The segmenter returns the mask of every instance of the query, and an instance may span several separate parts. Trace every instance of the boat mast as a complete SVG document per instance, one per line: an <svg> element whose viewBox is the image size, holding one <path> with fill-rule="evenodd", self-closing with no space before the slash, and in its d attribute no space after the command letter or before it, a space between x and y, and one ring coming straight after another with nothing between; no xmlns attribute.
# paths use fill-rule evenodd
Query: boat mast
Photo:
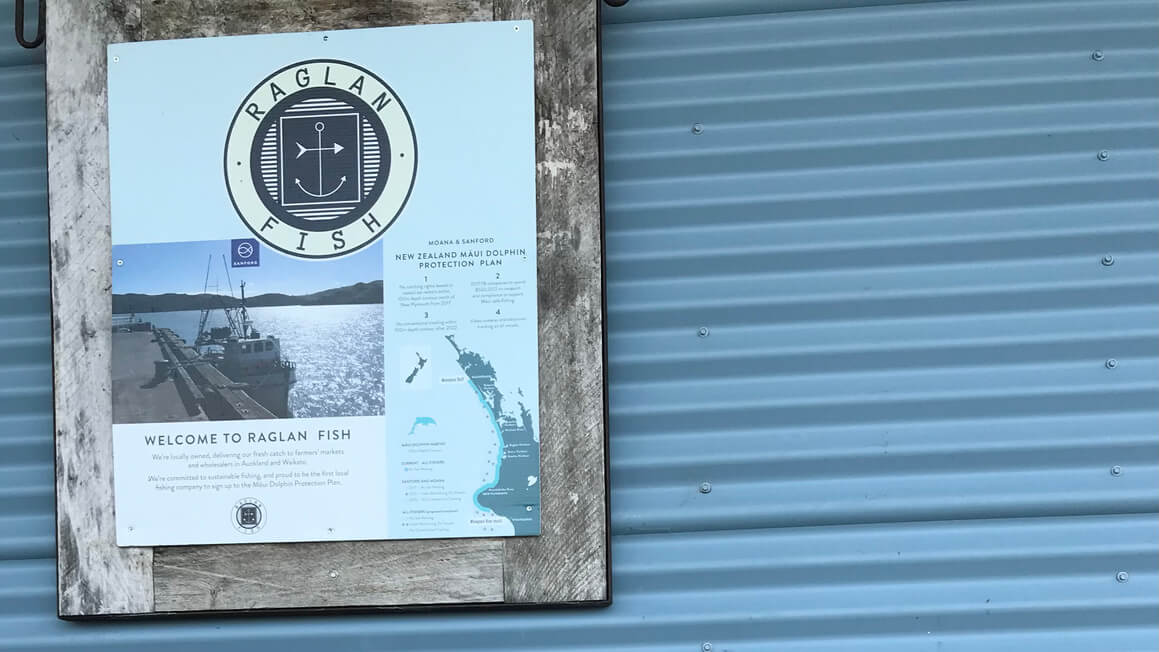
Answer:
<svg viewBox="0 0 1159 652"><path fill-rule="evenodd" d="M252 323L248 317L248 312L246 307L245 290L245 282L243 279L240 283L241 301L239 308L242 339L248 339Z"/></svg>
<svg viewBox="0 0 1159 652"><path fill-rule="evenodd" d="M209 315L212 309L207 306L201 309L199 320L199 325L195 341L195 346L200 346L205 336L205 329ZM207 294L209 277L212 263L212 253L208 258L205 279L203 286L203 296Z"/></svg>
<svg viewBox="0 0 1159 652"><path fill-rule="evenodd" d="M231 332L240 339L245 339L245 333L243 329L243 325L240 325L236 319L232 308L226 307L222 309L226 316ZM233 297L233 292L232 281L229 271L229 266L223 253L222 260L230 290L230 296ZM244 281L243 283L243 307L244 305Z"/></svg>

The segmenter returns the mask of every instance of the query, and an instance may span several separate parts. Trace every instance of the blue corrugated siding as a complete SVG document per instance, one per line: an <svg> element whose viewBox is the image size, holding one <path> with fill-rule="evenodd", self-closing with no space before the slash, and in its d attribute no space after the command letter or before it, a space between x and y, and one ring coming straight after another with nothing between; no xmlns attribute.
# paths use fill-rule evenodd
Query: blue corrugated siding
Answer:
<svg viewBox="0 0 1159 652"><path fill-rule="evenodd" d="M29 582L23 572L54 555L53 443L52 439L47 207L44 87L44 49L26 50L18 45L12 33L13 1L0 0L0 232L4 237L0 239L0 648L7 632L15 629L6 621L15 607L56 586L52 576ZM25 35L35 36L35 10L32 6Z"/></svg>
<svg viewBox="0 0 1159 652"><path fill-rule="evenodd" d="M604 49L615 605L606 610L86 624L55 620L42 50L27 54L0 35L0 220L6 235L0 254L0 650L172 650L460 649L677 650L867 650L1154 650L1159 644L1159 48L1159 5L1152 1L890 3L872 0L785 0L776 14L754 0L630 0L628 7L605 10ZM11 13L11 0L0 0L0 26Z"/></svg>

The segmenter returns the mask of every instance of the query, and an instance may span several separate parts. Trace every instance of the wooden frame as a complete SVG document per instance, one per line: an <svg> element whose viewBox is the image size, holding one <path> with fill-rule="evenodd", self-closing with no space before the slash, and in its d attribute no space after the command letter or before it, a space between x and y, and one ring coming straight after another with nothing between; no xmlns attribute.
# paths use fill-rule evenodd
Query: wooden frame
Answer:
<svg viewBox="0 0 1159 652"><path fill-rule="evenodd" d="M607 402L597 0L287 0L278 12L263 11L254 0L223 0L208 13L194 0L101 0L94 2L48 1L47 91L53 332L59 616L67 619L177 614L338 609L373 610L468 606L605 605L611 601L607 473ZM395 25L531 18L536 24L536 119L542 495L542 535L527 538L230 545L157 548L118 548L114 536L110 383L111 261L106 93L106 45L114 42Z"/></svg>

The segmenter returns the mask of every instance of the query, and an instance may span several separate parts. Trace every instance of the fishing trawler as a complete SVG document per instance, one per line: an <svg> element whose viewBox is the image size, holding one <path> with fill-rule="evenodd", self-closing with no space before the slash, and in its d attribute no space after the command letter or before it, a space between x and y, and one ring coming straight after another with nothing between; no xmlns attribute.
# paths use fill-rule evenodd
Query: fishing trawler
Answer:
<svg viewBox="0 0 1159 652"><path fill-rule="evenodd" d="M232 281L228 295L209 292L209 277L213 262L210 255L202 298L197 334L192 345L171 328L140 319L136 313L114 315L112 326L112 410L114 423L160 423L193 421L266 419L292 417L288 391L296 381L295 364L283 357L279 338L258 332L250 318L243 283L240 300L234 299ZM223 311L226 326L217 326L222 322L209 319L215 310Z"/></svg>
<svg viewBox="0 0 1159 652"><path fill-rule="evenodd" d="M263 335L254 327L247 310L245 291L246 284L243 280L240 285L241 295L239 306L231 307L223 303L220 307L226 318L226 326L208 327L209 318L215 308L209 307L201 309L198 332L194 345L201 359L209 362L232 381L244 385L245 392L277 417L292 417L288 403L289 389L296 381L295 364L282 357L279 338L271 335Z"/></svg>

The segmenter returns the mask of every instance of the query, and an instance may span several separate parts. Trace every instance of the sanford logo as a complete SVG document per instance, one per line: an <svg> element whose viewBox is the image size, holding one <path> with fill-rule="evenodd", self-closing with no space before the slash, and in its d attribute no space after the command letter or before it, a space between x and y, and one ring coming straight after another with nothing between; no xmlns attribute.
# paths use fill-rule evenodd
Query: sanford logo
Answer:
<svg viewBox="0 0 1159 652"><path fill-rule="evenodd" d="M255 267L260 265L260 252L258 241L254 239L235 239L231 241L231 267Z"/></svg>
<svg viewBox="0 0 1159 652"><path fill-rule="evenodd" d="M230 126L225 149L225 178L231 199L244 224L267 245L291 255L306 258L328 258L351 253L373 242L395 221L409 198L416 172L417 143L408 113L392 89L372 72L350 63L334 60L310 60L284 67L259 83L241 103Z"/></svg>

